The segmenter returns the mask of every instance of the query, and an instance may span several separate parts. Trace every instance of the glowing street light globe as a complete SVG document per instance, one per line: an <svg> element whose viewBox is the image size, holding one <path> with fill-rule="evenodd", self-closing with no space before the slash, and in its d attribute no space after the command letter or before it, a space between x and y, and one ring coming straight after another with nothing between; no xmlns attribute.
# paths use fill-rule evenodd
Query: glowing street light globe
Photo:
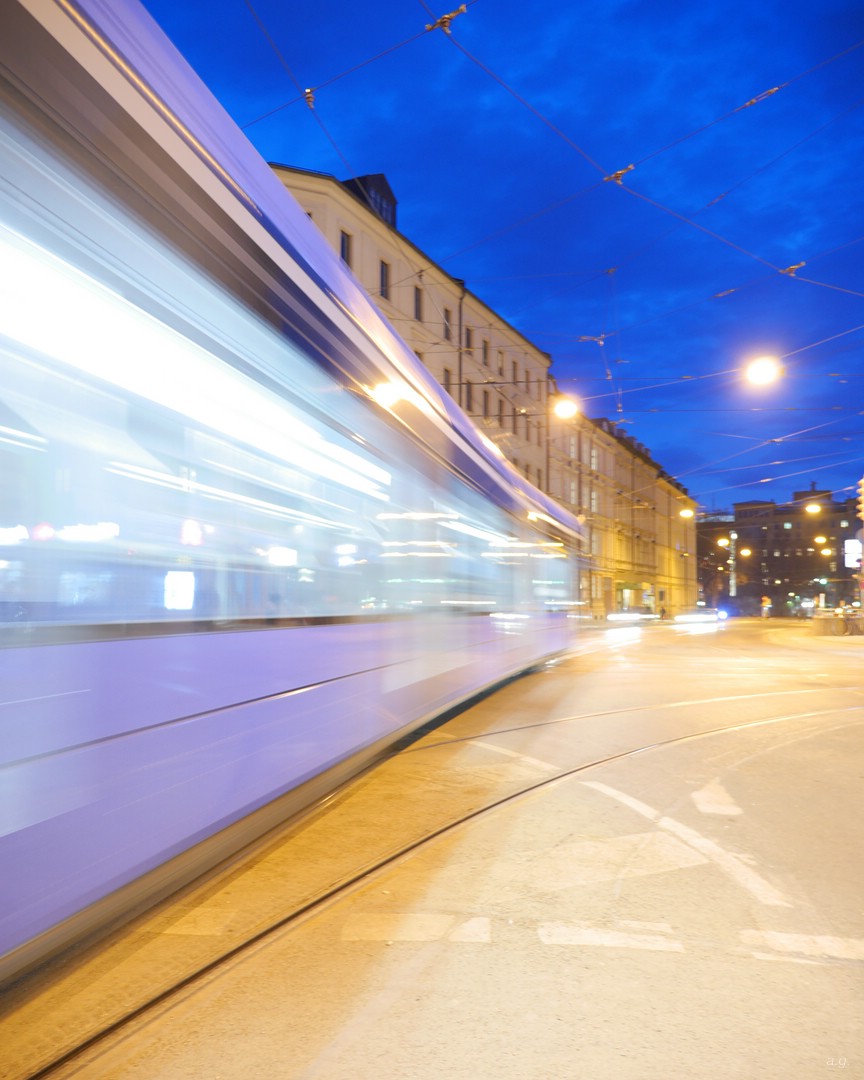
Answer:
<svg viewBox="0 0 864 1080"><path fill-rule="evenodd" d="M572 419L579 411L579 405L574 399L567 397L562 397L557 399L553 407L553 412L559 419Z"/></svg>
<svg viewBox="0 0 864 1080"><path fill-rule="evenodd" d="M775 382L782 373L782 368L777 358L766 356L757 359L748 364L745 370L747 380L755 385L765 385Z"/></svg>

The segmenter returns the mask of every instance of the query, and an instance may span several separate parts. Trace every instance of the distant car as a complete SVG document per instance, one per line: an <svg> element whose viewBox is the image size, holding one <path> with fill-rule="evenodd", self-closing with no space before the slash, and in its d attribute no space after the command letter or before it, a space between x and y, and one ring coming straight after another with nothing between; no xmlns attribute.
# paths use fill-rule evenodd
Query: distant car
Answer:
<svg viewBox="0 0 864 1080"><path fill-rule="evenodd" d="M723 621L727 618L727 614L724 610L720 609L705 607L698 607L689 609L674 616L674 621L678 623L714 623Z"/></svg>

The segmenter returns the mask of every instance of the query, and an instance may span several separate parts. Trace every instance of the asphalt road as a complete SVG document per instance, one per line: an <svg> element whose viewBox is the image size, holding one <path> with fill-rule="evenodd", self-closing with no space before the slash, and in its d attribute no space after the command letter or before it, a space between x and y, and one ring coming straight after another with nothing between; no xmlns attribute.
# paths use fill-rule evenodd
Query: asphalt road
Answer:
<svg viewBox="0 0 864 1080"><path fill-rule="evenodd" d="M497 801L497 805L442 833L294 925L264 940L57 1076L122 1080L245 1079L314 1080L677 1080L807 1080L829 1076L864 1077L864 872L861 793L864 774L864 638L819 638L808 624L741 620L709 633L684 633L670 626L585 635L578 653L483 700L365 777L302 828L263 851L249 867L159 910L147 925L136 927L92 980L77 972L74 993L112 994L140 984L147 948L157 940L174 953L237 933L252 906L271 911L422 833ZM41 1022L56 1021L56 994Z"/></svg>

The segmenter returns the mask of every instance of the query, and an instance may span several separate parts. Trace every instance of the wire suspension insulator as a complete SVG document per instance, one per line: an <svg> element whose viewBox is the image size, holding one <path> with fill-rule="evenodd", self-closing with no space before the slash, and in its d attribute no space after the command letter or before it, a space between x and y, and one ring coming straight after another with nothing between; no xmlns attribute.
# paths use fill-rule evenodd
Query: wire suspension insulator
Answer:
<svg viewBox="0 0 864 1080"><path fill-rule="evenodd" d="M431 31L438 28L442 29L448 36L451 32L450 25L453 19L459 15L467 12L467 6L464 4L455 10L447 14L440 16L434 23L425 25L426 31Z"/></svg>

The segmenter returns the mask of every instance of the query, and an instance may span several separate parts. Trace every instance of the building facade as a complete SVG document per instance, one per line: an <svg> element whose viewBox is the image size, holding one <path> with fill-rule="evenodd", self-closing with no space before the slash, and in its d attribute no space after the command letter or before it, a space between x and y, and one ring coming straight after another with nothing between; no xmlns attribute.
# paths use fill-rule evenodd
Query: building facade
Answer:
<svg viewBox="0 0 864 1080"><path fill-rule="evenodd" d="M617 611L679 612L695 604L696 596L695 504L686 491L653 460L648 449L627 435L620 426L605 418L590 420L580 416L568 425L554 425L550 442L550 494L584 519L589 568L588 605L594 615L601 616Z"/></svg>
<svg viewBox="0 0 864 1080"><path fill-rule="evenodd" d="M341 182L331 175L275 164L274 173L298 201L404 341L492 443L531 482L585 521L586 538L580 600L584 614L599 618L620 610L678 611L695 604L697 590L694 504L685 490L651 459L649 452L610 420L591 420L580 414L564 421L551 409L558 396L550 358L467 288L464 281L448 274L397 230L397 201L384 175L378 174Z"/></svg>
<svg viewBox="0 0 864 1080"><path fill-rule="evenodd" d="M736 503L730 513L703 516L698 526L699 589L706 600L714 605L727 604L744 614L757 615L764 606L774 615L806 616L819 609L860 602L861 523L857 517L855 498L837 501L830 491L818 490L814 483L808 491L794 492L790 502L755 501Z"/></svg>

